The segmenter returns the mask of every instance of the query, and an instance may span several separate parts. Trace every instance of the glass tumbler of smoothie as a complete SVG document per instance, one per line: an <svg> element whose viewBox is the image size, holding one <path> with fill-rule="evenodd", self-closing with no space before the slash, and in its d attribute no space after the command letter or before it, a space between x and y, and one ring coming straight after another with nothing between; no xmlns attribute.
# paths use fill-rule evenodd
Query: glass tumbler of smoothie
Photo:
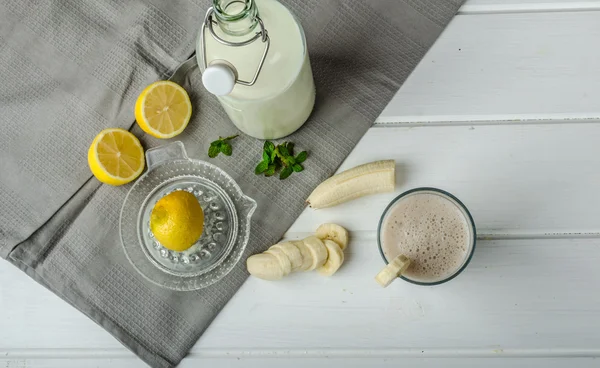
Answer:
<svg viewBox="0 0 600 368"><path fill-rule="evenodd" d="M434 285L446 282L454 278L464 270L470 261L475 248L476 238L476 228L471 215L462 202L448 192L434 188L416 188L400 195L388 205L381 218L378 231L378 243L380 252L387 265L402 254L409 260L408 267L398 276L406 281L421 285Z"/></svg>
<svg viewBox="0 0 600 368"><path fill-rule="evenodd" d="M196 55L201 72L204 87L217 97L232 122L245 134L261 139L277 139L293 133L308 119L315 102L315 87L304 32L299 22L287 8L276 0L213 0L213 5L208 11L199 35Z"/></svg>

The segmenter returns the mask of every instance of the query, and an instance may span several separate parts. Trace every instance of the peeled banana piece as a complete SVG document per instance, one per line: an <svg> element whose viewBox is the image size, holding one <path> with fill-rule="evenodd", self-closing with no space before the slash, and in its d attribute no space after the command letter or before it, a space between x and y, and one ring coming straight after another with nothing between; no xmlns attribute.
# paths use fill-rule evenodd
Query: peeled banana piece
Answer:
<svg viewBox="0 0 600 368"><path fill-rule="evenodd" d="M341 250L345 250L348 244L349 239L349 235L346 229L339 225L330 223L326 223L319 226L315 232L315 236L322 240L332 240L340 246Z"/></svg>
<svg viewBox="0 0 600 368"><path fill-rule="evenodd" d="M331 240L325 239L324 244L328 253L328 257L326 261L323 266L316 269L318 273L324 276L330 276L334 274L340 268L344 261L344 253L339 244Z"/></svg>
<svg viewBox="0 0 600 368"><path fill-rule="evenodd" d="M293 243L299 250L303 258L303 262L299 269L299 271L310 271L313 263L313 259L312 254L308 247L305 244L303 240L298 240L300 241L292 241L292 245Z"/></svg>
<svg viewBox="0 0 600 368"><path fill-rule="evenodd" d="M339 225L333 224L322 224L317 230L317 235L308 237L302 240L284 242L271 246L266 252L250 256L247 260L247 268L249 273L256 277L267 280L278 280L292 272L317 270L321 275L328 276L332 275L340 268L344 261L344 255L343 250L348 246L348 231Z"/></svg>
<svg viewBox="0 0 600 368"><path fill-rule="evenodd" d="M273 250L280 249L285 255L289 259L291 266L291 272L297 271L300 269L303 263L303 258L302 254L298 248L291 242L285 242L283 243L276 244L269 248Z"/></svg>
<svg viewBox="0 0 600 368"><path fill-rule="evenodd" d="M259 253L261 254L256 254L249 257L246 262L248 271L252 276L266 280L278 280L283 278L284 274L283 269L278 259L274 255L265 253Z"/></svg>
<svg viewBox="0 0 600 368"><path fill-rule="evenodd" d="M312 257L312 263L309 270L313 270L324 265L328 257L328 252L322 240L321 240L315 236L309 236L303 240L304 244L306 245L310 252Z"/></svg>
<svg viewBox="0 0 600 368"><path fill-rule="evenodd" d="M410 264L410 260L404 255L399 255L391 261L388 264L385 268L378 273L375 279L382 287L387 287L399 276L407 269Z"/></svg>
<svg viewBox="0 0 600 368"><path fill-rule="evenodd" d="M268 254L270 254L274 256L278 260L283 272L284 276L286 276L290 274L292 270L291 260L289 259L285 253L281 249L272 247L271 248L263 253Z"/></svg>
<svg viewBox="0 0 600 368"><path fill-rule="evenodd" d="M394 160L383 160L361 165L345 171L331 177L320 184L308 197L307 202L311 207L317 209L331 207L366 195L393 191L395 187L395 164Z"/></svg>

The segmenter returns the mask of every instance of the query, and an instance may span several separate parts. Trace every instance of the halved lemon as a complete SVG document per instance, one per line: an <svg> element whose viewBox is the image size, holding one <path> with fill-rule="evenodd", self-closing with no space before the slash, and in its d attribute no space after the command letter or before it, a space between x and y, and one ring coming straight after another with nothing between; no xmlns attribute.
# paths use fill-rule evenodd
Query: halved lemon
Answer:
<svg viewBox="0 0 600 368"><path fill-rule="evenodd" d="M192 112L192 107L190 99L184 88L174 82L168 81L157 81L144 89L137 99L135 107L135 117L140 127L147 133L157 138L166 139L171 138L179 134L185 129L189 122Z"/></svg>
<svg viewBox="0 0 600 368"><path fill-rule="evenodd" d="M143 149L138 139L131 133L123 129L115 128L102 130L94 139L88 151L88 164L94 176L101 182L112 185L122 185L130 182L137 178L143 171L145 164L144 154Z"/></svg>

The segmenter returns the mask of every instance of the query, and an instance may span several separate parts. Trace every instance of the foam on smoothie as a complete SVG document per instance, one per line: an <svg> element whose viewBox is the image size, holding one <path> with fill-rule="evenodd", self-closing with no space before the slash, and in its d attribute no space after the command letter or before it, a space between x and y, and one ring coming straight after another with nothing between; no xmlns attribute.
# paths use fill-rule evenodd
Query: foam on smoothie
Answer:
<svg viewBox="0 0 600 368"><path fill-rule="evenodd" d="M456 202L440 193L434 192L414 192L402 198L390 208L382 225L381 234L382 249L386 258L390 260L401 254L406 255L411 261L409 268L402 275L412 280L423 282L434 282L442 280L452 275L462 266L470 251L473 235L466 215Z"/></svg>

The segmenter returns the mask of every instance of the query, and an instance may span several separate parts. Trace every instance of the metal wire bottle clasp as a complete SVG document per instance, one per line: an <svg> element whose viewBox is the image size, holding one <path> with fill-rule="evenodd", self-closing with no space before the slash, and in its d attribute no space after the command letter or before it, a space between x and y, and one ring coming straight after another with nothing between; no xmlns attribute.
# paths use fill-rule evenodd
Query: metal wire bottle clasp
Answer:
<svg viewBox="0 0 600 368"><path fill-rule="evenodd" d="M255 16L260 26L261 30L248 40L240 42L231 42L223 39L216 34L213 27L217 22L213 20L214 7L210 7L207 12L204 20L202 32L200 34L201 55L204 71L208 67L207 63L205 33L207 28L215 40L223 45L235 47L240 47L248 45L259 39L265 44L264 52L263 53L257 69L251 81L246 81L236 78L236 83L247 86L251 86L254 85L260 73L265 61L270 45L270 39L266 30L263 22L259 16Z"/></svg>

